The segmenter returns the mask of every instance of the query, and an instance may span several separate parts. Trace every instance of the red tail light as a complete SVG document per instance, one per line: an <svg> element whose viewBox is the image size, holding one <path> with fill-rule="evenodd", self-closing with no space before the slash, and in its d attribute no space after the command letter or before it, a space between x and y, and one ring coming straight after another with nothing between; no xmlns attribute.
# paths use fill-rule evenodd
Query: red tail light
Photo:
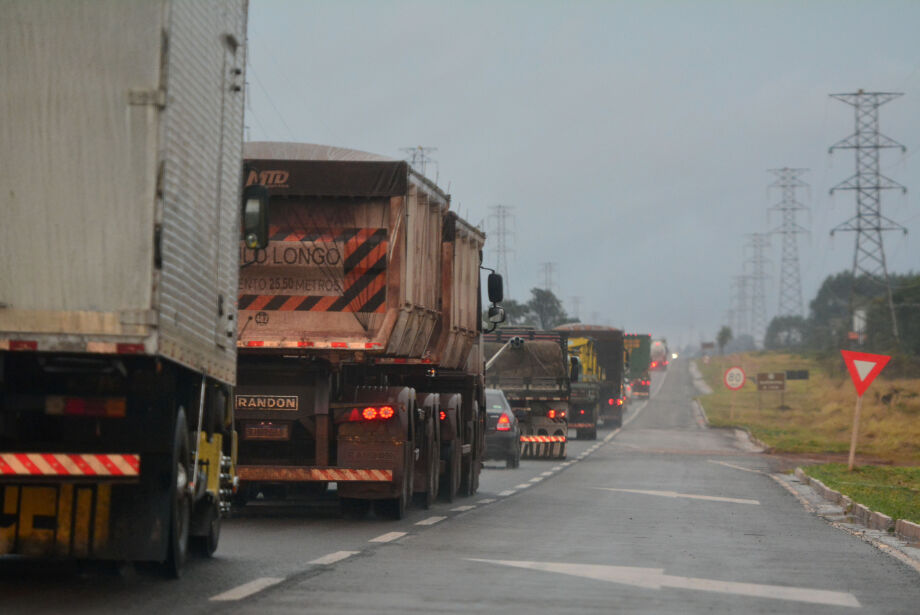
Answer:
<svg viewBox="0 0 920 615"><path fill-rule="evenodd" d="M608 405L612 406L616 403L615 402L614 398L609 398L607 404L608 402Z"/></svg>
<svg viewBox="0 0 920 615"><path fill-rule="evenodd" d="M351 411L348 420L351 422L381 420L387 420L391 418L395 415L395 409L390 406L375 407L369 406L361 410L356 408Z"/></svg>
<svg viewBox="0 0 920 615"><path fill-rule="evenodd" d="M652 368L656 367L657 366L657 362L653 361L650 366Z"/></svg>
<svg viewBox="0 0 920 615"><path fill-rule="evenodd" d="M499 431L506 431L511 429L511 422L510 418L507 414L503 414L499 417L496 429Z"/></svg>
<svg viewBox="0 0 920 615"><path fill-rule="evenodd" d="M582 409L579 411L581 415L584 415L585 414L585 410L583 409Z"/></svg>
<svg viewBox="0 0 920 615"><path fill-rule="evenodd" d="M552 419L556 418L556 410L552 409L550 409L549 411L548 409L547 416L548 418Z"/></svg>
<svg viewBox="0 0 920 615"><path fill-rule="evenodd" d="M618 406L622 406L624 402L622 398L618 398L616 401L616 403Z"/></svg>
<svg viewBox="0 0 920 615"><path fill-rule="evenodd" d="M47 397L45 410L46 414L53 415L84 416L99 417L122 418L126 416L126 402L124 398L85 398L63 397Z"/></svg>
<svg viewBox="0 0 920 615"><path fill-rule="evenodd" d="M439 417L442 421L447 419L447 415L445 411L441 410L439 414Z"/></svg>

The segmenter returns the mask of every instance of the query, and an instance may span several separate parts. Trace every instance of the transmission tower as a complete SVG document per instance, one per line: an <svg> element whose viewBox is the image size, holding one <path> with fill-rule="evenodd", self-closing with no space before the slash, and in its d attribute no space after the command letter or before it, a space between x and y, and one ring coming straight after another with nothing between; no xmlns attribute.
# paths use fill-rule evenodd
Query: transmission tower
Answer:
<svg viewBox="0 0 920 615"><path fill-rule="evenodd" d="M540 264L540 269L543 282L543 288L551 292L555 293L555 278L557 266L557 263L553 262L545 262Z"/></svg>
<svg viewBox="0 0 920 615"><path fill-rule="evenodd" d="M750 265L751 269L750 276L750 322L751 334L754 338L755 343L762 344L766 330L766 302L765 283L767 278L766 267L768 260L764 254L769 245L769 235L762 233L754 233L749 235L749 242L750 256L745 262L745 266Z"/></svg>
<svg viewBox="0 0 920 615"><path fill-rule="evenodd" d="M768 170L778 178L770 187L782 189L782 201L770 208L770 211L779 211L782 215L782 224L769 233L782 235L782 249L780 273L780 290L777 316L803 316L803 308L797 238L798 234L807 233L807 230L796 222L796 212L808 209L796 200L795 189L809 186L798 177L809 170L807 169L784 168Z"/></svg>
<svg viewBox="0 0 920 615"><path fill-rule="evenodd" d="M749 325L750 319L750 276L743 273L742 275L734 276L732 280L732 308L728 311L732 317L731 325L734 337L739 337L743 335L750 334L750 329Z"/></svg>
<svg viewBox="0 0 920 615"><path fill-rule="evenodd" d="M505 293L510 299L511 295L510 279L508 273L508 256L514 253L512 245L514 236L512 228L513 224L513 207L505 205L494 205L489 208L490 212L488 218L489 224L488 239L490 246L489 252L494 255L496 271L503 276Z"/></svg>
<svg viewBox="0 0 920 615"><path fill-rule="evenodd" d="M582 299L580 296L574 296L570 298L572 306L573 312L571 316L576 319L580 319L580 310Z"/></svg>
<svg viewBox="0 0 920 615"><path fill-rule="evenodd" d="M406 154L405 160L410 163L412 167L423 175L427 177L427 167L428 163L433 163L437 169L438 162L428 154L437 152L439 148L433 147L429 147L417 146L413 147L400 148L400 150ZM437 183L438 178L436 174L435 183ZM439 173L439 170L435 173Z"/></svg>
<svg viewBox="0 0 920 615"><path fill-rule="evenodd" d="M856 232L856 239L852 272L854 283L850 299L851 317L855 308L853 304L857 277L862 274L882 285L886 288L895 341L899 340L899 335L890 281L883 246L883 232L899 230L906 234L908 229L881 215L881 190L899 189L906 193L906 188L881 174L879 166L880 149L899 148L904 152L905 147L879 132L878 107L902 95L901 93L870 92L859 91L855 93L833 94L829 96L854 107L856 128L854 133L831 147L829 152L839 149L853 149L856 153L856 173L833 188L831 194L838 190L852 190L856 192L856 215L832 230L831 235L838 231Z"/></svg>

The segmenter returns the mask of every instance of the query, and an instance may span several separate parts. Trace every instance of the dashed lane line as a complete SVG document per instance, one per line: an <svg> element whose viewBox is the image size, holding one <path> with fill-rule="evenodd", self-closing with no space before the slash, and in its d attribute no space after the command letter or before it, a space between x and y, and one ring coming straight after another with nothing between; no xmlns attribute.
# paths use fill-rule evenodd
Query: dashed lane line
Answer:
<svg viewBox="0 0 920 615"><path fill-rule="evenodd" d="M476 502L479 504L489 504L494 502L498 500L492 498L488 498L486 499L481 499Z"/></svg>
<svg viewBox="0 0 920 615"><path fill-rule="evenodd" d="M209 601L237 601L262 591L267 588L282 582L285 578L269 577L261 577L211 597Z"/></svg>
<svg viewBox="0 0 920 615"><path fill-rule="evenodd" d="M552 470L548 471L541 473L541 476L546 477L551 476L555 471L556 470Z"/></svg>
<svg viewBox="0 0 920 615"><path fill-rule="evenodd" d="M617 492L622 492L673 498L697 499L700 500L751 505L761 505L758 500L738 498L734 498L680 493L672 491L643 490L637 489L611 488L591 487L595 489Z"/></svg>
<svg viewBox="0 0 920 615"><path fill-rule="evenodd" d="M359 553L358 551L337 551L313 560L309 562L310 564L321 565L329 565L341 561Z"/></svg>
<svg viewBox="0 0 920 615"><path fill-rule="evenodd" d="M397 532L395 531L386 533L374 538L370 539L369 542L376 543L388 543L403 537L407 535L407 532Z"/></svg>
<svg viewBox="0 0 920 615"><path fill-rule="evenodd" d="M557 465L550 469L554 472L557 471L559 471L561 468L562 470L562 464L558 465Z"/></svg>
<svg viewBox="0 0 920 615"><path fill-rule="evenodd" d="M517 491L513 489L511 490L505 490L496 494L499 496L504 497L512 495Z"/></svg>
<svg viewBox="0 0 920 615"><path fill-rule="evenodd" d="M528 483L521 483L523 484L516 485L515 488L517 490L521 489L525 489L529 487L531 485Z"/></svg>
<svg viewBox="0 0 920 615"><path fill-rule="evenodd" d="M540 476L530 479L528 482L532 484L536 484L537 483L544 480L544 478Z"/></svg>
<svg viewBox="0 0 920 615"><path fill-rule="evenodd" d="M461 506L450 509L452 513L453 512L463 512L477 508L476 507L476 505L464 505L466 506Z"/></svg>
<svg viewBox="0 0 920 615"><path fill-rule="evenodd" d="M446 519L446 516L433 516L417 522L416 521L415 525L426 526L434 525L435 524Z"/></svg>

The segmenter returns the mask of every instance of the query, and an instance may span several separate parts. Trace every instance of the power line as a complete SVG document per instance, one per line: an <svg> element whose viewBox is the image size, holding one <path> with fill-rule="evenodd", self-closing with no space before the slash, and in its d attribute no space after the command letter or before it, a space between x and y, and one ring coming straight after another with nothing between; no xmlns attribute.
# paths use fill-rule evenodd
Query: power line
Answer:
<svg viewBox="0 0 920 615"><path fill-rule="evenodd" d="M869 92L859 91L855 93L833 94L829 96L852 106L855 114L855 132L831 147L830 152L839 149L853 149L856 154L856 173L831 189L831 194L838 190L853 190L856 194L856 215L833 229L831 235L838 231L855 232L856 238L852 271L854 282L851 292L850 312L854 314L854 306L857 276L863 275L886 287L892 323L892 330L895 340L899 340L898 327L883 243L883 232L899 230L906 234L906 228L882 215L881 210L881 190L899 189L906 193L905 187L881 174L879 166L880 149L898 148L905 152L904 146L879 132L878 110L880 106L902 95L901 93Z"/></svg>
<svg viewBox="0 0 920 615"><path fill-rule="evenodd" d="M803 312L800 266L798 252L797 235L809 232L796 222L796 213L808 209L796 200L795 189L809 186L798 177L809 170L784 167L785 168L768 170L778 178L770 187L782 189L782 201L770 208L770 211L779 211L782 216L782 224L769 233L782 235L782 244L778 309L777 316L801 316Z"/></svg>

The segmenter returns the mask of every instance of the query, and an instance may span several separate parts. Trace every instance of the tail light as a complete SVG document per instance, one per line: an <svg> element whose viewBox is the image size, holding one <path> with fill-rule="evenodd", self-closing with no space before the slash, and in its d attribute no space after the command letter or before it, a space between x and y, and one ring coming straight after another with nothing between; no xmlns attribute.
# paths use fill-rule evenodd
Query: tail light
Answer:
<svg viewBox="0 0 920 615"><path fill-rule="evenodd" d="M623 405L624 401L622 398L618 398L616 401L616 405L621 406Z"/></svg>
<svg viewBox="0 0 920 615"><path fill-rule="evenodd" d="M650 366L651 368L655 368L657 366L657 362L653 361Z"/></svg>
<svg viewBox="0 0 920 615"><path fill-rule="evenodd" d="M446 411L442 411L444 410L440 411L439 416L440 420L443 421L447 419L447 415Z"/></svg>
<svg viewBox="0 0 920 615"><path fill-rule="evenodd" d="M613 398L609 398L607 403L609 404L607 405L613 406L615 403L615 399Z"/></svg>
<svg viewBox="0 0 920 615"><path fill-rule="evenodd" d="M581 415L584 415L585 414L585 410L583 409L582 409L579 411Z"/></svg>
<svg viewBox="0 0 920 615"><path fill-rule="evenodd" d="M500 415L496 428L499 431L507 431L511 429L511 421L508 415L504 413Z"/></svg>
<svg viewBox="0 0 920 615"><path fill-rule="evenodd" d="M549 409L547 413L548 418L553 419L557 418L556 417L557 413L555 409Z"/></svg>
<svg viewBox="0 0 920 615"><path fill-rule="evenodd" d="M58 397L52 396L46 398L45 410L48 415L82 416L118 418L125 418L126 408L125 398L90 398Z"/></svg>
<svg viewBox="0 0 920 615"><path fill-rule="evenodd" d="M393 407L389 406L379 406L381 407L368 406L361 410L354 408L349 416L349 422L381 420L387 420L391 418L395 415L395 411Z"/></svg>

